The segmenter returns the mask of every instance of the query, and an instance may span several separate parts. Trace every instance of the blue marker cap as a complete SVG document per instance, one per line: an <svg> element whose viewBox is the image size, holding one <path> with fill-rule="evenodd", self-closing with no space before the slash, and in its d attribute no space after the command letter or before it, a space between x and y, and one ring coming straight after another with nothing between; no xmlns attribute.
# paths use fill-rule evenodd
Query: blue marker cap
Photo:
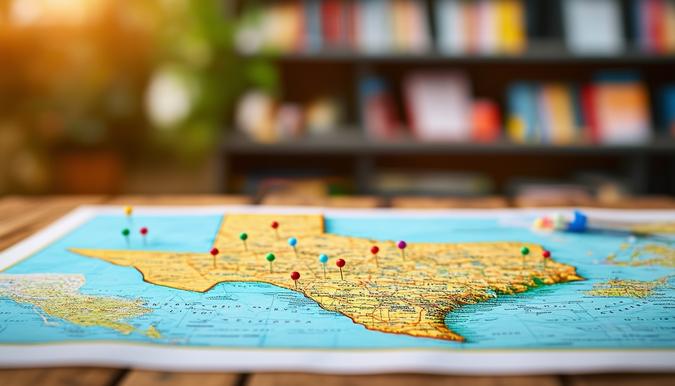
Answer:
<svg viewBox="0 0 675 386"><path fill-rule="evenodd" d="M579 211L574 211L574 219L567 225L567 230L571 232L585 232L587 229L587 216L583 212Z"/></svg>
<svg viewBox="0 0 675 386"><path fill-rule="evenodd" d="M290 246L295 247L297 244L297 239L294 237L292 237L288 239L288 243Z"/></svg>
<svg viewBox="0 0 675 386"><path fill-rule="evenodd" d="M320 254L322 255L319 255L319 261L324 264L328 261L328 256L324 254Z"/></svg>

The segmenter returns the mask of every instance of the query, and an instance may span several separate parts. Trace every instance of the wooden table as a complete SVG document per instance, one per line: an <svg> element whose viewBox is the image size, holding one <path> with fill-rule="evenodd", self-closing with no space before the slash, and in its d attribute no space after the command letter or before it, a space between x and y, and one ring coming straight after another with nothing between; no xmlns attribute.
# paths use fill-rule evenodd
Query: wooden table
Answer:
<svg viewBox="0 0 675 386"><path fill-rule="evenodd" d="M675 374L622 374L511 376L507 377L477 376L446 376L405 374L350 376L274 373L237 374L233 373L176 373L109 368L66 367L61 368L10 369L0 371L0 386L40 385L133 386L163 385L168 386L260 386L264 385L289 386L319 385L328 386L347 385L351 386L368 385L394 386L411 384L497 386L520 385L545 386L626 385L640 384L649 385L675 385ZM0 250L4 249L39 230L69 211L82 204L160 205L165 204L187 205L196 204L253 204L252 200L242 196L78 196L58 197L0 197ZM271 196L262 198L261 203L269 205L313 205L343 207L384 207L388 206L408 208L492 208L510 206L510 202L500 197L464 200L455 198L427 199L401 197L387 200L376 197L334 198L325 199ZM675 208L675 200L667 197L654 197L618 203L618 207ZM513 202L518 206L534 203ZM593 206L608 206L589 203Z"/></svg>

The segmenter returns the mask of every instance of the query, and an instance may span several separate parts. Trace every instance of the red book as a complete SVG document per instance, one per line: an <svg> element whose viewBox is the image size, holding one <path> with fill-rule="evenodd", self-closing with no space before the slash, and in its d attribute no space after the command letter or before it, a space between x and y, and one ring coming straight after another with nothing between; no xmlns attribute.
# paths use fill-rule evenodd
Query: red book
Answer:
<svg viewBox="0 0 675 386"><path fill-rule="evenodd" d="M344 30L345 34L344 38L343 45L350 48L356 48L358 43L357 40L357 26L358 14L359 2L354 0L346 0L344 3Z"/></svg>
<svg viewBox="0 0 675 386"><path fill-rule="evenodd" d="M666 9L663 0L648 0L646 4L646 18L649 47L652 52L658 53L662 53L666 51L665 20L665 15Z"/></svg>
<svg viewBox="0 0 675 386"><path fill-rule="evenodd" d="M591 85L588 85L582 88L581 99L582 108L586 129L586 136L590 139L592 143L600 143L600 136L597 118L597 113L595 99L595 86Z"/></svg>
<svg viewBox="0 0 675 386"><path fill-rule="evenodd" d="M344 12L342 0L324 0L321 5L322 31L324 41L327 47L332 48L338 47L343 44L344 30Z"/></svg>

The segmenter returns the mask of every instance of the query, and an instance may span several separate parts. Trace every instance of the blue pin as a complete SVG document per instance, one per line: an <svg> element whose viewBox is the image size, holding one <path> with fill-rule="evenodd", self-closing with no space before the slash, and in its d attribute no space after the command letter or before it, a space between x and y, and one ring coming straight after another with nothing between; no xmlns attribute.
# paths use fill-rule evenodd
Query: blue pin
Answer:
<svg viewBox="0 0 675 386"><path fill-rule="evenodd" d="M297 243L297 239L294 237L292 237L288 239L288 245L292 247L296 257L297 258L298 256L296 247Z"/></svg>
<svg viewBox="0 0 675 386"><path fill-rule="evenodd" d="M581 233L586 231L588 226L588 222L587 217L583 212L576 210L574 213L574 219L568 225L567 231Z"/></svg>
<svg viewBox="0 0 675 386"><path fill-rule="evenodd" d="M324 279L326 278L326 264L328 261L328 256L324 254L320 254L319 256L319 260L322 264L323 265Z"/></svg>

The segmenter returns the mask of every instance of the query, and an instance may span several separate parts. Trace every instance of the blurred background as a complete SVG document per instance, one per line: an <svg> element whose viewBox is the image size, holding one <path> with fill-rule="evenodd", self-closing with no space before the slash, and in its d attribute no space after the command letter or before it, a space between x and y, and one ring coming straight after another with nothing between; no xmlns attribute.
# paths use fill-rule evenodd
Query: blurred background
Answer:
<svg viewBox="0 0 675 386"><path fill-rule="evenodd" d="M503 195L541 199L559 198L577 206L591 200L616 202L635 194L675 195L675 0L410 0L0 0L0 194L227 193L326 196L359 194L390 196L405 195L483 197Z"/></svg>

